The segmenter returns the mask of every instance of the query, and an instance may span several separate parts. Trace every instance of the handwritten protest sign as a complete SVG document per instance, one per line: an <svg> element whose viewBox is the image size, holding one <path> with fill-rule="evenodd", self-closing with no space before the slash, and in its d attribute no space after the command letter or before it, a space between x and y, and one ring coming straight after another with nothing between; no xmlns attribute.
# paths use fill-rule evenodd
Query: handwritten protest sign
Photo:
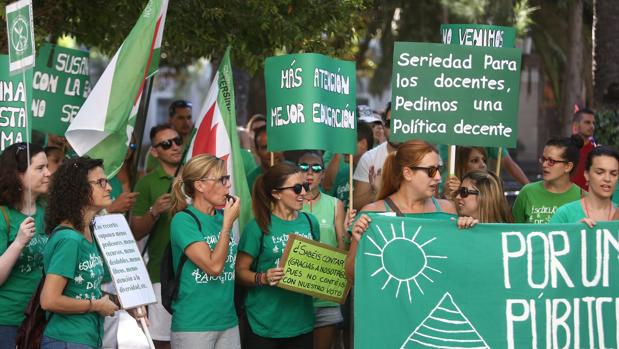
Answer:
<svg viewBox="0 0 619 349"><path fill-rule="evenodd" d="M433 143L441 144L448 140L450 144L463 145L516 147L517 139L517 120L518 110L521 55L519 49L475 47L422 43L395 42L392 82L392 117L391 136L393 140L401 142L412 139L423 139Z"/></svg>
<svg viewBox="0 0 619 349"><path fill-rule="evenodd" d="M511 27L488 25L470 24L442 24L440 30L443 44L466 46L497 47L502 47L513 48L515 44L516 33L515 28Z"/></svg>
<svg viewBox="0 0 619 349"><path fill-rule="evenodd" d="M96 216L94 233L111 275L121 304L124 309L134 308L148 304L156 303L155 293L139 249L124 216L119 214Z"/></svg>
<svg viewBox="0 0 619 349"><path fill-rule="evenodd" d="M48 133L64 136L66 130L91 91L88 61L89 55L88 51L75 50L46 43L40 49L37 57L35 70L33 76L33 96L32 105L33 129Z"/></svg>
<svg viewBox="0 0 619 349"><path fill-rule="evenodd" d="M31 120L27 120L26 105L26 98L30 101L32 96L31 89L31 84L24 84L21 74L10 76L9 69L9 57L5 55L0 55L0 152L12 144L22 142L26 142L27 136L26 122ZM32 70L25 70L26 81L32 81ZM32 125L29 121L27 125Z"/></svg>
<svg viewBox="0 0 619 349"><path fill-rule="evenodd" d="M280 264L285 274L283 279L278 283L278 287L316 297L322 299L337 302L341 304L345 302L350 286L345 274L344 265L347 253L327 245L295 235L291 233Z"/></svg>
<svg viewBox="0 0 619 349"><path fill-rule="evenodd" d="M428 221L372 215L372 224L359 243L355 268L355 344L360 348L591 348L619 348L619 222L601 222L592 230L581 224L547 225L503 224L484 224L461 231L451 221Z"/></svg>
<svg viewBox="0 0 619 349"><path fill-rule="evenodd" d="M319 54L294 54L271 57L266 60L265 69L267 115L268 151L275 151L307 149L321 149L341 153L354 154L356 147L356 72L354 63L330 58Z"/></svg>

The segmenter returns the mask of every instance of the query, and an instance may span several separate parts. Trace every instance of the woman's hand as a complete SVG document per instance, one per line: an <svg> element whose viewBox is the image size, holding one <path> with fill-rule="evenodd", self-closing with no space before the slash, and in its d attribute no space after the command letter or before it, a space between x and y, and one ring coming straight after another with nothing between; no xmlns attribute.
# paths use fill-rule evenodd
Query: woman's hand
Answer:
<svg viewBox="0 0 619 349"><path fill-rule="evenodd" d="M358 242L360 241L361 237L366 230L368 229L369 225L371 222L371 220L367 215L363 214L355 223L352 230L352 235L354 239Z"/></svg>
<svg viewBox="0 0 619 349"><path fill-rule="evenodd" d="M278 268L272 268L267 270L265 274L266 279L269 286L276 286L283 277L284 275L284 269L282 268L276 267Z"/></svg>
<svg viewBox="0 0 619 349"><path fill-rule="evenodd" d="M579 222L585 223L589 228L593 228L597 223L596 221L590 218L584 218Z"/></svg>
<svg viewBox="0 0 619 349"><path fill-rule="evenodd" d="M444 187L444 194L445 198L450 199L452 199L452 195L457 191L461 184L461 182L459 178L455 176L449 176L446 183Z"/></svg>
<svg viewBox="0 0 619 349"><path fill-rule="evenodd" d="M241 205L239 197L234 196L230 196L227 200L223 210L224 220L223 225L228 227L228 231L231 228L235 220L239 217L240 213L240 205Z"/></svg>
<svg viewBox="0 0 619 349"><path fill-rule="evenodd" d="M356 216L357 210L350 208L347 210L347 214L345 218L344 225L345 230L348 231L350 228L351 223L355 221L354 220Z"/></svg>
<svg viewBox="0 0 619 349"><path fill-rule="evenodd" d="M91 310L96 312L100 314L100 315L104 317L106 316L110 316L114 314L114 312L118 310L118 306L110 299L108 295L104 295L102 298L91 301L92 305L91 306Z"/></svg>
<svg viewBox="0 0 619 349"><path fill-rule="evenodd" d="M20 225L15 241L17 243L23 248L28 245L30 241L34 236L36 232L35 221L33 217L27 217Z"/></svg>
<svg viewBox="0 0 619 349"><path fill-rule="evenodd" d="M459 216L457 220L457 225L458 229L467 229L472 227L479 223L479 220L469 216Z"/></svg>

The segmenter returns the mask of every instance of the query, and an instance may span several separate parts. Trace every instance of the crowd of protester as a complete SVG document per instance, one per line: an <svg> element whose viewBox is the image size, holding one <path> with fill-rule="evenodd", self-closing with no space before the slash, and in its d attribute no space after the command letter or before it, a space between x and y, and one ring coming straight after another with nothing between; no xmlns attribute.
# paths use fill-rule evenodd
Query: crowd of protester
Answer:
<svg viewBox="0 0 619 349"><path fill-rule="evenodd" d="M148 306L149 329L157 348L309 348L324 349L351 347L351 304L340 305L276 287L285 274L279 263L291 233L349 251L345 267L348 278L354 283L354 264L358 243L372 222L366 212L388 212L393 215L453 221L455 228L467 229L481 223L583 223L591 227L598 222L618 219L615 190L619 173L619 154L614 147L597 145L593 139L595 121L592 110L579 110L574 116L574 135L548 140L539 159L542 180L530 183L516 162L505 152L501 158L507 172L524 186L511 208L505 197L501 178L488 169L487 158L498 158L496 149L458 146L454 175L444 172L447 149L417 139L397 144L389 139L391 115L389 106L382 114L360 107L356 153L351 156L313 150L270 154L267 150L266 118L257 114L239 131L251 203L231 195L231 178L224 160L210 155L198 155L181 167L183 151L193 126L191 103L176 100L170 107L169 123L151 129L146 172L132 189L133 177L129 165L136 149L133 141L127 153L126 165L114 178L106 178L102 160L71 156L67 143L62 138L50 135L47 146L19 143L6 147L0 158L0 349L14 349L18 328L24 319L24 310L39 287L41 306L47 313L41 348L114 348L113 317L119 306L105 283L111 280L93 236L91 222L96 215L115 212L127 214L135 239L146 241L143 247L148 271L159 303ZM168 243L171 247L174 270L180 270L180 291L172 303L172 314L162 306L160 271L163 256ZM242 205L252 205L253 218L238 237L232 234ZM353 204L350 208L349 167L354 171Z"/></svg>

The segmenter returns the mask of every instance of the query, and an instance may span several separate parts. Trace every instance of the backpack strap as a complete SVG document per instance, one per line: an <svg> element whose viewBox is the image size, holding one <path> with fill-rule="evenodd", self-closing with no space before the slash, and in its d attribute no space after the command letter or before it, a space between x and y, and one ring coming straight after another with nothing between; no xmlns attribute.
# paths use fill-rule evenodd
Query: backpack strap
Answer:
<svg viewBox="0 0 619 349"><path fill-rule="evenodd" d="M176 274L175 275L176 278L180 279L180 275L183 267L188 258L186 254L183 253L180 259ZM197 225L200 232L202 232L202 226L197 216L192 212L188 209L185 209L180 212L183 212L187 214L192 217L195 221Z"/></svg>
<svg viewBox="0 0 619 349"><path fill-rule="evenodd" d="M318 237L314 234L313 225L309 216L306 212L301 212L306 218L308 222L310 227L310 231L314 240L317 241L319 241L319 235Z"/></svg>

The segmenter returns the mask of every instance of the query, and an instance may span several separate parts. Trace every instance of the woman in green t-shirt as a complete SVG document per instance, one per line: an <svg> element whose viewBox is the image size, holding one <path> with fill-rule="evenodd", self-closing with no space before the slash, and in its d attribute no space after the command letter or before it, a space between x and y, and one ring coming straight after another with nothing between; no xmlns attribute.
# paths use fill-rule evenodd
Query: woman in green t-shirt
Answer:
<svg viewBox="0 0 619 349"><path fill-rule="evenodd" d="M174 269L176 271L183 255L187 257L182 267L179 280L180 286L177 297L172 302L171 346L176 349L191 348L218 349L240 349L240 338L237 318L234 306L235 265L237 245L231 237L231 229L240 212L240 199L230 196L231 181L226 169L226 161L204 153L193 158L184 166L181 176L174 180L172 192L171 211L174 215L171 223L170 234ZM191 204L187 206L187 198L191 198Z"/></svg>
<svg viewBox="0 0 619 349"><path fill-rule="evenodd" d="M249 325L245 348L267 349L272 348L302 348L309 349L313 347L314 310L312 297L275 287L284 276L284 270L278 266L290 235L294 234L315 240L320 240L319 223L313 215L301 211L305 197L310 187L296 165L286 162L282 162L270 168L262 175L258 177L253 188L252 206L255 219L249 222L245 228L239 243L236 270L237 282L250 287L245 302L245 308Z"/></svg>
<svg viewBox="0 0 619 349"><path fill-rule="evenodd" d="M509 205L505 197L502 182L493 172L483 171L473 171L464 175L461 185L455 193L455 200L459 216L457 222L458 228L468 228L473 226L478 223L513 223Z"/></svg>
<svg viewBox="0 0 619 349"><path fill-rule="evenodd" d="M343 203L336 198L323 193L320 188L323 178L324 162L320 151L308 151L301 156L296 164L305 175L310 186L310 190L305 197L303 211L313 214L318 220L320 225L320 242L336 248L345 249L343 240L345 215ZM344 320L338 303L318 299L314 299L315 317L315 322L313 335L314 339L314 349L331 349L336 336L336 325Z"/></svg>
<svg viewBox="0 0 619 349"><path fill-rule="evenodd" d="M110 195L111 187L104 173L101 160L80 157L67 160L60 166L54 176L49 192L45 221L50 237L44 251L44 265L45 279L40 298L41 307L47 311L48 323L43 334L41 349L49 349L67 347L79 349L101 347L103 334L103 317L112 315L118 308L107 295L103 295L100 287L107 272L92 232L91 225L96 214L111 203Z"/></svg>
<svg viewBox="0 0 619 349"><path fill-rule="evenodd" d="M538 162L542 167L542 176L543 180L525 185L516 198L512 211L515 223L528 223L543 224L547 223L555 212L557 208L572 201L580 199L583 195L582 188L571 182L570 177L578 165L578 160L583 142L579 136L574 136L570 138L558 138L549 140L544 147L544 151Z"/></svg>
<svg viewBox="0 0 619 349"><path fill-rule="evenodd" d="M43 148L37 145L24 143L16 143L6 148L0 157L0 235L0 349L14 349L16 332L24 317L24 311L41 278L42 254L47 238L44 229L44 210L38 202L41 195L47 192L50 174L47 168L47 158Z"/></svg>
<svg viewBox="0 0 619 349"><path fill-rule="evenodd" d="M599 221L608 221L613 219L616 210L615 205L611 199L616 187L619 176L619 153L613 147L607 146L601 146L593 149L586 158L584 175L586 180L589 184L589 193L581 199L568 203L558 208L548 223L569 223L584 222L591 228Z"/></svg>
<svg viewBox="0 0 619 349"><path fill-rule="evenodd" d="M377 196L378 200L363 207L360 211L387 212L394 212L397 216L410 215L417 215L421 218L450 219L457 213L452 201L435 198L441 179L438 150L432 145L424 141L412 140L400 145L397 150L387 156L383 168L381 189ZM367 229L371 220L367 215L361 215L352 228L352 240L346 263L346 271L350 281L354 280L354 262L359 240L361 236Z"/></svg>

